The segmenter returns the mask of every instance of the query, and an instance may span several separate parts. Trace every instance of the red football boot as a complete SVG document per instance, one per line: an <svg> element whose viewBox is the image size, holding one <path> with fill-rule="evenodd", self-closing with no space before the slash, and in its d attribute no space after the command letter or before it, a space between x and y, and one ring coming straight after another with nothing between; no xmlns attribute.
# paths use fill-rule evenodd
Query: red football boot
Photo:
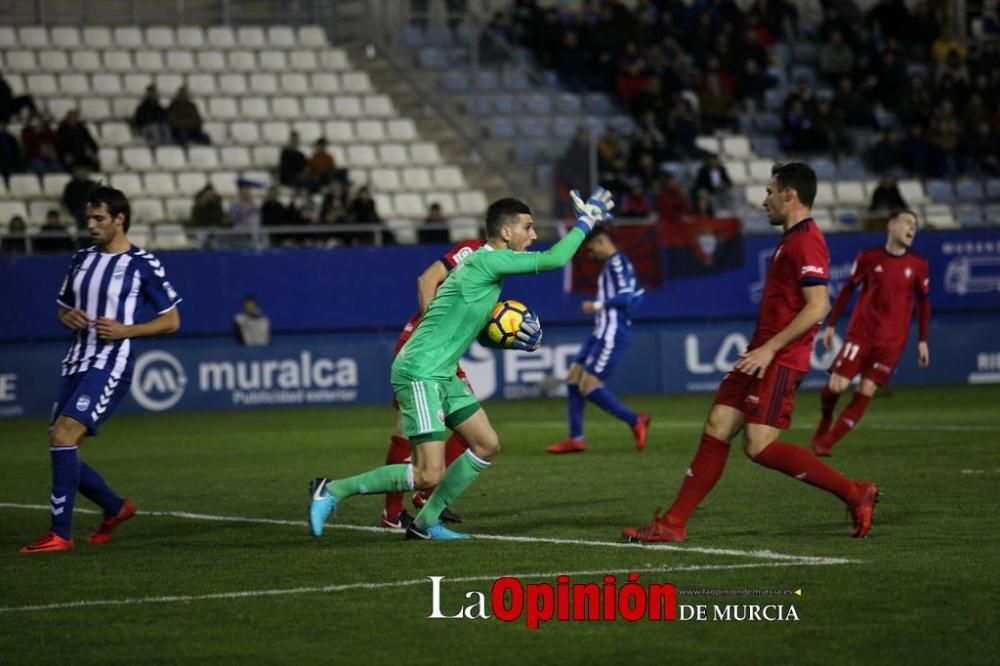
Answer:
<svg viewBox="0 0 1000 666"><path fill-rule="evenodd" d="M586 445L585 440L581 439L578 440L570 438L566 438L565 440L551 445L546 448L546 451L552 454L562 454L567 453L582 452L586 450Z"/></svg>
<svg viewBox="0 0 1000 666"><path fill-rule="evenodd" d="M90 545L103 545L109 543L112 539L113 532L116 527L122 523L127 521L133 517L135 513L135 504L129 499L125 499L122 507L118 513L114 516L104 518L94 533L87 539L86 543Z"/></svg>
<svg viewBox="0 0 1000 666"><path fill-rule="evenodd" d="M671 525L666 522L666 517L654 512L654 520L648 525L633 527L626 527L621 531L629 542L682 542L686 540L686 533L684 525Z"/></svg>
<svg viewBox="0 0 1000 666"><path fill-rule="evenodd" d="M21 548L19 552L26 554L44 552L60 551L72 549L75 545L73 539L66 539L53 532L49 532L34 542L26 546Z"/></svg>
<svg viewBox="0 0 1000 666"><path fill-rule="evenodd" d="M645 446L648 434L648 430L651 418L648 414L640 413L638 416L638 421L632 428L635 439L637 452L642 452Z"/></svg>
<svg viewBox="0 0 1000 666"><path fill-rule="evenodd" d="M867 536L872 526L874 507L881 497L877 484L865 481L857 482L858 492L855 499L848 507L853 520L852 538L863 538Z"/></svg>

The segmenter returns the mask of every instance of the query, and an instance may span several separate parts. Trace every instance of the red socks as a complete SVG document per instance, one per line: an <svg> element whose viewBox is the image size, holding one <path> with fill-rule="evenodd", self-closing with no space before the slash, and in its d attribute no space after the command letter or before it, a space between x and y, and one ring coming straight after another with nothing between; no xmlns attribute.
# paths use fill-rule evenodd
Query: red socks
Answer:
<svg viewBox="0 0 1000 666"><path fill-rule="evenodd" d="M467 443L456 433L452 432L445 444L445 459L446 467L451 465L451 463L461 455L469 448Z"/></svg>
<svg viewBox="0 0 1000 666"><path fill-rule="evenodd" d="M848 405L841 413L832 428L823 439L823 443L828 449L841 440L862 418L871 400L871 396L866 396L859 392L855 392L851 401Z"/></svg>
<svg viewBox="0 0 1000 666"><path fill-rule="evenodd" d="M834 494L847 502L856 484L822 462L810 452L800 446L778 442L773 442L762 450L753 460L759 464L783 472L788 475Z"/></svg>
<svg viewBox="0 0 1000 666"><path fill-rule="evenodd" d="M688 469L679 494L665 516L665 522L670 525L683 526L700 502L707 496L719 479L725 467L730 448L727 443L703 432L698 450Z"/></svg>
<svg viewBox="0 0 1000 666"><path fill-rule="evenodd" d="M386 457L386 464L401 464L409 462L412 452L412 448L408 438L396 435L392 435L391 442ZM385 496L385 516L391 520L395 518L403 509L403 493L387 493Z"/></svg>

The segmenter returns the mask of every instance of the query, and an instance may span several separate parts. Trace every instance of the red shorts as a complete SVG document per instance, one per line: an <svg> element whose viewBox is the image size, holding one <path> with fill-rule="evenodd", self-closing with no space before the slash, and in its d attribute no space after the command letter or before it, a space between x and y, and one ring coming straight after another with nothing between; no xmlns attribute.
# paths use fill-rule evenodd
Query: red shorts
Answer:
<svg viewBox="0 0 1000 666"><path fill-rule="evenodd" d="M395 347L393 358L396 356L411 336L415 329L412 318L404 327L400 334ZM463 370L459 364L456 368L456 376L467 384L472 391L472 386ZM394 396L392 403L393 408L398 410L399 404Z"/></svg>
<svg viewBox="0 0 1000 666"><path fill-rule="evenodd" d="M763 378L757 378L734 369L729 372L719 386L714 403L731 407L743 412L746 422L771 426L784 430L790 428L794 403L794 393L807 373L771 363Z"/></svg>
<svg viewBox="0 0 1000 666"><path fill-rule="evenodd" d="M867 343L847 340L828 371L847 378L852 379L860 373L863 379L870 380L879 386L887 386L903 349L896 347L883 347L873 346Z"/></svg>

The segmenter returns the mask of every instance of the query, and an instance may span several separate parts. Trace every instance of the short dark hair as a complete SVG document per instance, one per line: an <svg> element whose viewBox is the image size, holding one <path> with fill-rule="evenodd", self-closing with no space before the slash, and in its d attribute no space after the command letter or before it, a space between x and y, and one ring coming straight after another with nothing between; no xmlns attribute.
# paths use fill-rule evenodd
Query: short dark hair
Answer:
<svg viewBox="0 0 1000 666"><path fill-rule="evenodd" d="M88 205L95 206L105 205L108 209L109 215L113 218L120 214L124 215L124 221L123 228L126 233L129 230L131 218L131 211L129 201L123 192L119 190L108 186L98 185L93 188L90 192L87 201Z"/></svg>
<svg viewBox="0 0 1000 666"><path fill-rule="evenodd" d="M812 207L816 195L817 185L816 175L812 168L803 162L787 162L773 165L772 174L780 189L791 189L795 190L801 203L808 207Z"/></svg>
<svg viewBox="0 0 1000 666"><path fill-rule="evenodd" d="M588 233L583 242L584 245L602 236L606 237L613 241L609 230L604 225L597 225Z"/></svg>
<svg viewBox="0 0 1000 666"><path fill-rule="evenodd" d="M488 238L498 238L501 227L516 220L518 216L523 214L530 215L532 214L530 207L523 202L517 199L508 197L500 199L492 203L487 210L486 215L486 230Z"/></svg>
<svg viewBox="0 0 1000 666"><path fill-rule="evenodd" d="M915 211L908 208L899 208L891 211L888 220L890 222L902 215L907 214L912 215L919 225L920 219L918 215Z"/></svg>

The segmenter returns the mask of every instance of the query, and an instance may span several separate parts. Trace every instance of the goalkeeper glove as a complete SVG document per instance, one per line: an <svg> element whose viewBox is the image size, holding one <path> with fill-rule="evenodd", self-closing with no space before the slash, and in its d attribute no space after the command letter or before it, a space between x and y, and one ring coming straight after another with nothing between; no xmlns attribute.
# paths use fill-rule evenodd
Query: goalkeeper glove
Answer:
<svg viewBox="0 0 1000 666"><path fill-rule="evenodd" d="M590 196L586 202L581 199L578 190L572 190L570 194L574 210L577 215L578 226L587 233L598 223L609 221L613 218L609 211L614 207L611 192L599 186Z"/></svg>
<svg viewBox="0 0 1000 666"><path fill-rule="evenodd" d="M523 319L516 334L513 346L516 349L529 352L537 350L540 345L542 338L542 332L539 320L536 316L532 314Z"/></svg>

